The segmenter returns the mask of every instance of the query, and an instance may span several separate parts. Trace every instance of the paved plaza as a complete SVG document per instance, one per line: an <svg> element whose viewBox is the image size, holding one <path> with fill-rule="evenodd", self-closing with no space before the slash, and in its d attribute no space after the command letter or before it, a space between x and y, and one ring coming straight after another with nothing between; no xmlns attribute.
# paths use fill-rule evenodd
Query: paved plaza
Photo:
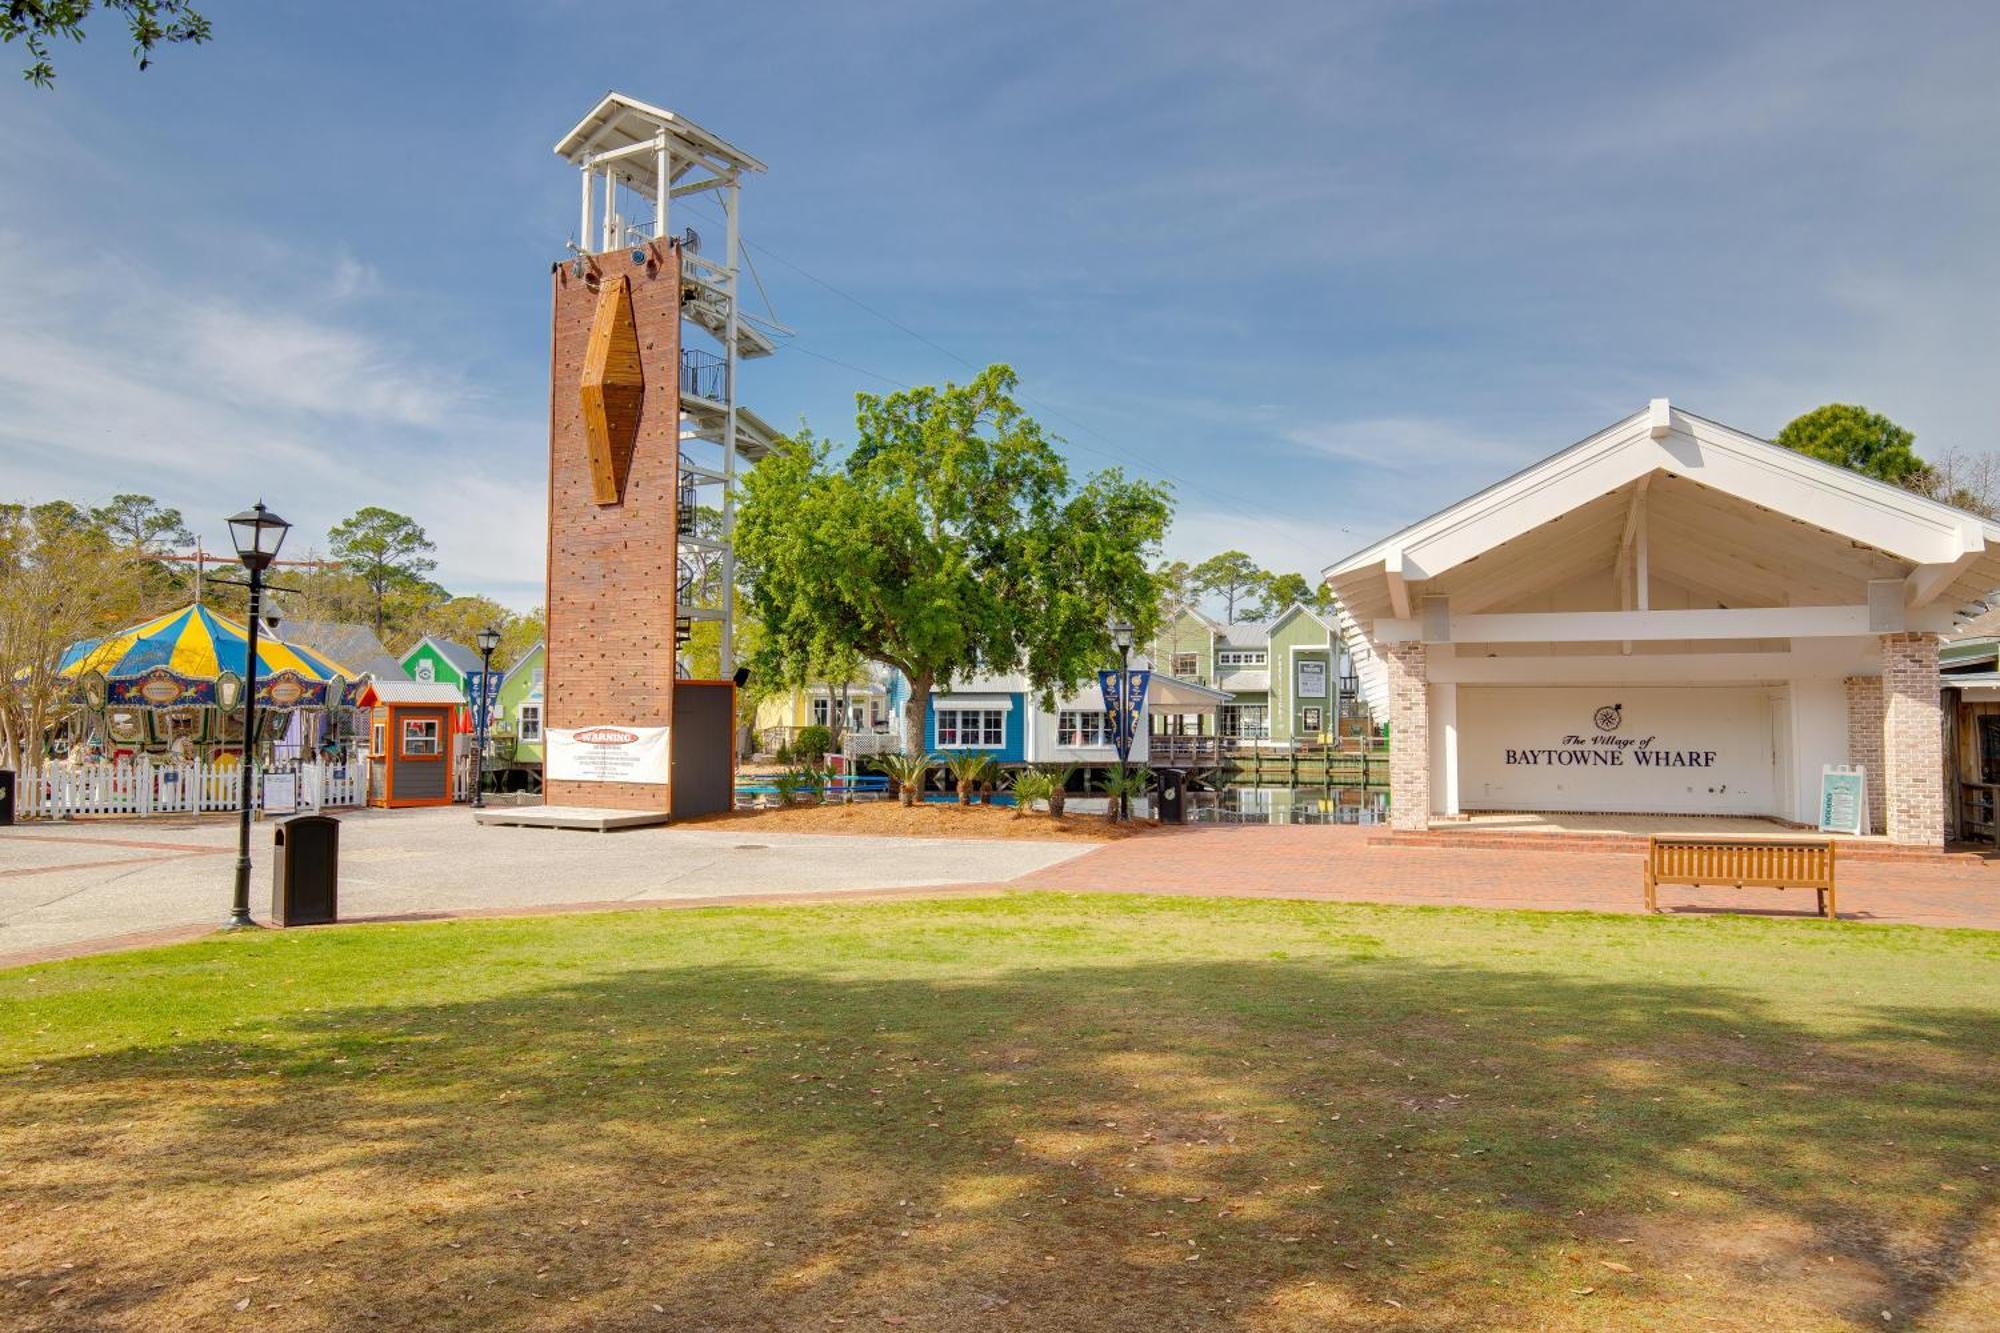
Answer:
<svg viewBox="0 0 2000 1333"><path fill-rule="evenodd" d="M341 910L344 920L401 919L589 908L819 900L866 895L1051 889L1561 910L1639 911L1641 858L1629 852L1386 846L1367 828L1311 826L1197 826L1107 844L822 835L756 831L755 826L641 829L608 834L477 826L466 809L350 813L342 817ZM0 965L201 934L226 916L235 847L233 822L211 819L33 824L0 831ZM1940 859L1932 861L1851 861L1840 869L1843 920L2000 929L2000 863ZM1810 915L1813 900L1802 892L1685 890L1662 891L1670 911ZM269 918L272 829L261 824L254 835L253 913Z"/></svg>
<svg viewBox="0 0 2000 1333"><path fill-rule="evenodd" d="M809 894L836 894L1005 881L1079 855L1089 844L803 835L728 828L652 828L602 834L558 830L477 826L467 808L345 812L341 818L340 900L342 918L436 915ZM63 952L109 937L184 935L219 924L228 914L237 832L232 818L37 823L0 830L0 965ZM252 914L269 919L273 825L260 823L253 831Z"/></svg>

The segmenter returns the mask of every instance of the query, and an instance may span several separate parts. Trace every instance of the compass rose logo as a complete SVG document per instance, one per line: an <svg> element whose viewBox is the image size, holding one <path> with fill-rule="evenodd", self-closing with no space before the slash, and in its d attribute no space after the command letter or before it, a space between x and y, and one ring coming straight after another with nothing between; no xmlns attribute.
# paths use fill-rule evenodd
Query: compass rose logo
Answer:
<svg viewBox="0 0 2000 1333"><path fill-rule="evenodd" d="M1622 704L1613 704L1599 707L1594 714L1593 721L1597 730L1603 732L1616 732L1622 723Z"/></svg>

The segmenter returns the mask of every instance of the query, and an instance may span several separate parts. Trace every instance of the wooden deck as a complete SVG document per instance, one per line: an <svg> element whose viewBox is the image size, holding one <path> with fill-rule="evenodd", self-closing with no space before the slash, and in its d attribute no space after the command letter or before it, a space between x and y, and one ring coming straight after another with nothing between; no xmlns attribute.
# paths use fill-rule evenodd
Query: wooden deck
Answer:
<svg viewBox="0 0 2000 1333"><path fill-rule="evenodd" d="M1387 743L1379 740L1345 740L1336 745L1260 743L1219 736L1155 735L1149 737L1148 766L1177 768L1226 783L1279 784L1298 786L1387 786L1389 772Z"/></svg>

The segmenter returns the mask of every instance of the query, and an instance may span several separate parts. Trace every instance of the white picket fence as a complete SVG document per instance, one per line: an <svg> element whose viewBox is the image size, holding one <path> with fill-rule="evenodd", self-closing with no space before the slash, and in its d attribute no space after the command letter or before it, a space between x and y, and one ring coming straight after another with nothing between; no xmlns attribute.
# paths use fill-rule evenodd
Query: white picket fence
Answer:
<svg viewBox="0 0 2000 1333"><path fill-rule="evenodd" d="M238 765L212 765L196 762L158 763L142 758L134 761L56 766L22 775L17 787L17 816L24 818L58 819L84 815L146 816L238 811L241 803L241 773ZM258 772L297 774L297 806L302 811L361 806L366 800L367 768L365 758L342 764L311 761L260 766ZM263 782L252 782L253 809L262 809Z"/></svg>

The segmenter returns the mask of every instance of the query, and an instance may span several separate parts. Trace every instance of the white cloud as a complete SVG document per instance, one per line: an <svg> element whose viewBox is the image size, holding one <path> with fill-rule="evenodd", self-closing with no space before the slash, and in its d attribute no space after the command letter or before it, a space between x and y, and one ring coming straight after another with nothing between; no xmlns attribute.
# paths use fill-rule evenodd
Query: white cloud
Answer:
<svg viewBox="0 0 2000 1333"><path fill-rule="evenodd" d="M0 231L0 455L12 497L100 502L116 491L142 490L179 509L213 546L224 540L220 518L260 496L293 522L296 548L323 547L327 527L357 507L374 503L413 514L439 545L438 579L456 592L484 592L523 608L542 600L543 547L542 418L494 415L460 369L356 323L306 314L325 293L294 290L283 282L287 263L237 277L226 296L101 249L85 267L47 265L24 236ZM335 280L360 292L365 274Z"/></svg>

